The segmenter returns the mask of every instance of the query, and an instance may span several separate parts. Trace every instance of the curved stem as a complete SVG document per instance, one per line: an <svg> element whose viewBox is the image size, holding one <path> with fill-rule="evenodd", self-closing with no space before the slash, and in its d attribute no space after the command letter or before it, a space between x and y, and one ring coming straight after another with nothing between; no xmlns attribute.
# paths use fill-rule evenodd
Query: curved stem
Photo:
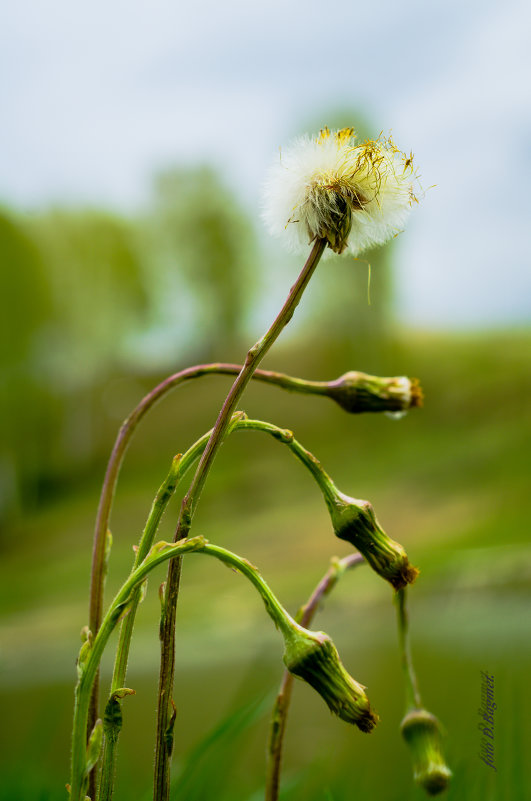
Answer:
<svg viewBox="0 0 531 801"><path fill-rule="evenodd" d="M178 386L191 380L213 374L238 376L242 370L242 365L227 363L211 363L192 366L169 376L144 397L122 424L109 459L100 497L94 534L93 563L91 586L90 620L89 627L91 631L96 632L101 620L102 599L100 589L102 582L102 556L105 546L105 535L108 526L116 484L125 453L137 426L148 411L166 395ZM256 369L251 378L286 390L304 394L323 395L329 394L329 386L337 382L310 381L290 376L279 372Z"/></svg>
<svg viewBox="0 0 531 801"><path fill-rule="evenodd" d="M325 240L319 239L314 242L311 252L286 301L268 331L248 352L243 366L222 407L210 438L203 453L193 480L183 502L175 536L176 541L187 536L191 526L193 514L213 461L226 433L231 416L244 390L259 364L290 320L314 272L327 244ZM175 658L175 620L181 568L181 559L171 561L168 572L161 625L161 660L159 682L154 780L154 801L168 801L170 786L170 763L172 738L168 737L171 720L171 706Z"/></svg>
<svg viewBox="0 0 531 801"><path fill-rule="evenodd" d="M105 573L104 561L106 537L116 485L125 454L138 424L153 406L176 387L191 380L212 374L231 375L239 376L243 369L242 365L226 363L213 363L192 366L169 376L144 397L122 424L115 442L108 462L100 496L95 526L92 559L89 612L89 629L95 634L99 630L103 605L103 592ZM326 382L304 380L286 375L278 372L255 369L250 378L279 387L286 390L305 394L328 395L337 401L337 385L341 380ZM89 718L89 728L92 728L97 716L98 698L98 682L96 679ZM372 407L367 404L365 397L367 393L365 389L361 400L350 400L349 411L354 412L366 411ZM378 402L376 408L381 406L380 389L372 393ZM357 381L365 387L366 377L360 373ZM356 394L350 386L348 393L356 398Z"/></svg>
<svg viewBox="0 0 531 801"><path fill-rule="evenodd" d="M174 458L167 477L159 489L155 498L135 556L133 571L140 565L151 547L164 511L178 484L181 454ZM113 695L117 690L124 687L132 635L137 609L141 599L142 588L138 587L133 592L128 612L121 624L111 685L109 703L115 705L120 703L114 700ZM98 801L108 801L112 798L117 750L117 744L121 726L121 714L112 716L112 721L108 721L106 713L104 728L105 732L100 782L95 794Z"/></svg>
<svg viewBox="0 0 531 801"><path fill-rule="evenodd" d="M271 719L267 752L265 801L277 801L279 793L283 744L294 679L293 675L286 668L284 672L278 694L274 704ZM298 623L306 628L310 625L322 601L332 590L345 570L355 567L364 561L361 554L354 553L340 560L334 558L329 569L315 588L308 601L299 611L295 618Z"/></svg>
<svg viewBox="0 0 531 801"><path fill-rule="evenodd" d="M397 615L399 642L399 646L406 687L406 706L407 710L422 708L422 702L412 659L409 634L409 618L407 606L406 587L397 591L396 595Z"/></svg>
<svg viewBox="0 0 531 801"><path fill-rule="evenodd" d="M155 404L176 387L191 380L207 375L240 375L242 365L226 363L211 363L189 367L168 377L146 395L123 423L116 440L108 463L99 503L94 535L90 597L89 628L95 634L100 626L103 600L105 542L116 484L126 450L139 423L145 415ZM350 372L333 381L310 381L286 375L278 372L256 369L251 378L286 390L304 394L327 396L331 398L349 413L394 411L419 405L421 393L414 381L411 385L417 387L408 401L398 389L404 383L402 378L381 378L357 372ZM89 729L93 726L97 716L97 680L91 708Z"/></svg>
<svg viewBox="0 0 531 801"><path fill-rule="evenodd" d="M173 459L171 468L165 480L159 489L155 498L137 549L133 567L133 571L140 565L152 546L162 516L180 480L192 466L202 453L211 433L210 431L193 444L184 455L179 454ZM125 686L130 647L137 609L140 602L142 589L137 587L133 593L128 612L121 624L108 703L120 706L120 701L113 697L115 692ZM111 722L106 721L100 782L96 792L97 801L110 801L113 793L118 740L121 727L121 713ZM233 425L237 425L242 416L241 412L233 415Z"/></svg>
<svg viewBox="0 0 531 801"><path fill-rule="evenodd" d="M242 369L241 365L222 363L212 363L193 366L173 374L160 383L144 397L122 424L109 459L100 496L95 526L92 559L89 611L89 628L94 636L100 627L103 604L103 593L105 574L105 552L106 538L116 485L123 460L129 444L137 426L145 415L156 403L177 386L193 379L212 374L239 375ZM268 371L256 371L253 378L288 390L305 393L322 394L324 390L320 382L308 382L279 373ZM89 730L91 730L97 717L98 707L98 682L96 679L89 717Z"/></svg>
<svg viewBox="0 0 531 801"><path fill-rule="evenodd" d="M161 518L178 484L200 456L210 438L213 431L209 431L197 440L183 455L179 454L174 458L168 475L156 494L152 507L137 549L133 570L137 568L152 547ZM291 431L260 420L249 420L243 412L235 412L231 419L229 428L231 432L239 430L253 430L268 434L288 446L317 479L320 487L322 483L321 469L318 460L298 442L294 438ZM109 699L114 708L121 703L112 696L125 684L130 646L136 613L140 601L141 589L137 588L133 593L128 612L121 624ZM100 785L97 790L97 801L108 801L112 798L117 750L117 746L121 725L121 714L112 726L106 721ZM363 559L358 553L343 560L330 570L323 579L324 586L318 585L308 604L303 609L303 619L311 619L320 600L334 585L343 569L342 564L348 567Z"/></svg>
<svg viewBox="0 0 531 801"><path fill-rule="evenodd" d="M181 557L185 553L202 553L213 556L239 571L257 588L264 602L267 611L284 636L289 636L294 628L300 628L278 601L256 568L246 560L223 548L209 544L203 537L195 537L172 544L161 542L154 546L144 560L131 574L118 592L103 619L99 630L92 642L85 643L80 654L79 665L79 680L76 687L73 728L70 791L70 801L83 801L87 781L86 760L86 733L91 693L104 649L113 630L121 617L127 610L135 591L155 567L168 560Z"/></svg>
<svg viewBox="0 0 531 801"><path fill-rule="evenodd" d="M311 252L297 280L293 286L281 310L268 330L258 342L248 351L244 364L223 405L209 440L202 456L195 475L184 501L184 508L191 517L197 504L211 465L222 442L232 414L247 385L261 362L284 328L289 323L326 247L326 241L320 239L315 242Z"/></svg>
<svg viewBox="0 0 531 801"><path fill-rule="evenodd" d="M351 569L363 563L364 559L362 555L358 553L353 553L341 559L333 559L329 569L315 588L307 603L301 608L294 619L301 625L306 628L310 625L314 618L323 599L328 596L346 570Z"/></svg>
<svg viewBox="0 0 531 801"><path fill-rule="evenodd" d="M195 538L179 544L144 561L128 578L115 597L102 621L100 628L91 645L86 643L88 654L81 662L82 650L78 666L80 675L75 694L74 718L72 744L71 782L70 786L71 801L81 801L85 789L86 737L91 692L98 670L103 651L112 631L125 611L133 591L156 565L176 555L198 547L198 541L202 538Z"/></svg>
<svg viewBox="0 0 531 801"><path fill-rule="evenodd" d="M287 446L296 457L310 472L323 493L325 499L331 496L331 492L330 488L333 483L330 477L326 472L317 458L300 443L294 437L293 432L287 429L283 429L273 424L258 420L244 419L237 426L238 429L246 429L263 431L270 434L276 439L280 441Z"/></svg>

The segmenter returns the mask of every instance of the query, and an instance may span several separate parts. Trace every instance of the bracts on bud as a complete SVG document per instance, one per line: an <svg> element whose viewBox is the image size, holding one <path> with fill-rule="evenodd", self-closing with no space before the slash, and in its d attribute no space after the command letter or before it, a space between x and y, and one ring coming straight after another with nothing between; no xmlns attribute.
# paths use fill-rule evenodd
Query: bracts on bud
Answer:
<svg viewBox="0 0 531 801"><path fill-rule="evenodd" d="M417 379L404 376L396 377L379 377L355 371L349 371L336 380L327 383L327 394L344 410L350 413L371 412L379 412L404 413L413 408L422 406L423 394L419 383Z"/></svg>
<svg viewBox="0 0 531 801"><path fill-rule="evenodd" d="M378 523L372 506L369 502L352 498L343 494L330 481L325 496L336 536L350 543L360 551L373 569L381 576L391 583L396 591L415 581L419 571L411 565L403 547L388 536Z"/></svg>
<svg viewBox="0 0 531 801"><path fill-rule="evenodd" d="M402 546L390 538L383 530L377 520L372 506L369 502L352 498L339 491L330 477L324 470L319 461L296 440L292 439L288 443L289 447L310 471L319 485L329 510L331 520L336 536L350 543L361 552L370 566L393 586L396 591L415 581L419 571L410 564L406 553Z"/></svg>
<svg viewBox="0 0 531 801"><path fill-rule="evenodd" d="M452 774L445 762L442 750L440 725L436 717L424 709L412 709L404 718L401 724L401 733L409 748L412 756L415 781L430 795L438 794L447 788Z"/></svg>
<svg viewBox="0 0 531 801"><path fill-rule="evenodd" d="M371 709L364 687L352 678L342 664L335 646L330 637L323 632L310 632L298 626L299 631L294 633L293 637L286 638L286 647L284 655L284 663L290 672L310 684L322 697L331 711L343 720L356 726L363 732L370 732L378 721L378 717Z"/></svg>

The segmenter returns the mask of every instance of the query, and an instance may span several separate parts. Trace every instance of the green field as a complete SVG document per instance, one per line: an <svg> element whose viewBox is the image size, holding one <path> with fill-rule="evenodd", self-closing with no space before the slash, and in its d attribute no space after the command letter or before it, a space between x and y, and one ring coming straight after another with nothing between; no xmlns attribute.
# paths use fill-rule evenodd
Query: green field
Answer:
<svg viewBox="0 0 531 801"><path fill-rule="evenodd" d="M318 347L275 351L264 366L309 378L334 378L349 369L419 376L425 390L425 406L397 422L377 415L347 416L329 400L288 395L269 387L250 386L243 407L249 414L294 430L298 439L318 457L344 493L371 500L384 530L403 544L422 574L411 593L412 645L425 704L445 724L447 757L455 776L448 801L522 801L531 796L531 774L523 768L531 747L529 678L531 667L531 545L529 540L531 415L529 410L531 334L454 335L410 333L367 364L350 364L321 355ZM92 531L103 465L95 472L11 523L5 534L0 595L0 691L2 714L1 801L50 801L66 797L73 685L80 630L86 621ZM244 579L214 562L191 555L185 562L178 628L178 660L175 696L178 710L175 752L176 800L256 801L261 795L268 711L281 675L281 641L262 609L260 599ZM394 611L389 588L364 566L345 576L313 625L332 634L348 670L365 685L382 722L369 737L332 717L320 699L304 685L297 686L287 734L284 796L286 800L393 801L423 798L412 782L409 757L397 731L403 711L403 687L397 653ZM348 546L334 539L324 503L305 471L280 444L253 432L235 434L223 448L208 482L194 531L241 554L255 563L285 606L294 613L326 569L331 556L348 554ZM227 379L212 376L176 391L152 413L133 444L123 471L112 520L114 542L108 586L109 597L125 576L153 496L175 452L182 451L212 423L227 388ZM128 682L138 694L125 700L116 800L149 799L158 659L156 588L164 578L162 569L153 578L139 614ZM488 670L496 678L496 774L479 760L480 670ZM163 523L161 538L171 538L178 510L176 497ZM108 679L113 654L109 652L103 675Z"/></svg>

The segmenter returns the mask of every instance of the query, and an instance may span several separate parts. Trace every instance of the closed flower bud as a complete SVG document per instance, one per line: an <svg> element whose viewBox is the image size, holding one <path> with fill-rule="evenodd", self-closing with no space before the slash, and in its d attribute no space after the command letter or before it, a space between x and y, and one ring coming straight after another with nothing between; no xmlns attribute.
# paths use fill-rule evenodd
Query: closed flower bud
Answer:
<svg viewBox="0 0 531 801"><path fill-rule="evenodd" d="M418 574L418 569L412 566L403 547L387 535L380 526L375 516L373 508L369 502L351 498L340 492L331 484L325 497L330 511L332 522L336 536L350 543L360 551L373 569L397 590L414 581Z"/></svg>
<svg viewBox="0 0 531 801"><path fill-rule="evenodd" d="M406 715L401 724L401 732L410 750L412 756L415 781L430 795L435 795L445 790L448 786L452 774L445 762L442 751L440 726L437 718L424 709L414 709Z"/></svg>
<svg viewBox="0 0 531 801"><path fill-rule="evenodd" d="M344 410L350 413L373 412L383 412L401 413L422 405L422 392L418 380L405 377L377 377L355 371L351 371L346 373L338 379L328 383L328 395Z"/></svg>
<svg viewBox="0 0 531 801"><path fill-rule="evenodd" d="M284 656L284 662L288 670L311 685L322 697L331 711L345 721L354 724L363 732L370 732L378 721L378 717L372 712L364 687L353 679L345 669L341 662L336 648L329 636L322 632L310 632L298 626L298 630L287 641Z"/></svg>

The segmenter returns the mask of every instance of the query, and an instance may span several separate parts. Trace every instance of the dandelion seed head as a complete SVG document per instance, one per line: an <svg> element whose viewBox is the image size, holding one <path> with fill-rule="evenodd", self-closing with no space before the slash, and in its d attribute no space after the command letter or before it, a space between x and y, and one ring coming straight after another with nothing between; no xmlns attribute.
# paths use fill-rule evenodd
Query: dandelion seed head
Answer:
<svg viewBox="0 0 531 801"><path fill-rule="evenodd" d="M272 168L266 183L263 218L272 235L282 237L290 250L305 250L310 242L317 238L326 238L331 249L338 254L346 250L355 256L368 248L384 243L402 230L413 203L417 201L414 190L415 178L412 153L408 156L398 149L390 137L383 137L358 144L354 128L347 128L332 132L325 126L315 138L307 135L298 138L281 153L280 159Z"/></svg>

